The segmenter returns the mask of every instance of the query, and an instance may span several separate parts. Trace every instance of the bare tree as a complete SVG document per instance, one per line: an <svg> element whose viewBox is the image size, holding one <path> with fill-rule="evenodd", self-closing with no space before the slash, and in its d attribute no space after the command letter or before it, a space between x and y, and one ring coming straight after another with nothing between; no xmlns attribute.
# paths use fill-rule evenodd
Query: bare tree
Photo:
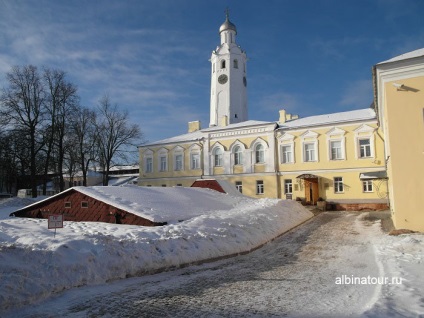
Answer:
<svg viewBox="0 0 424 318"><path fill-rule="evenodd" d="M72 133L75 137L76 155L76 161L78 162L83 175L83 186L87 186L87 174L89 167L90 163L96 160L97 156L96 122L96 113L88 108L81 108L75 113L72 128ZM74 158L71 155L70 158Z"/></svg>
<svg viewBox="0 0 424 318"><path fill-rule="evenodd" d="M103 185L108 186L109 173L113 160L117 157L124 158L126 157L126 153L130 147L135 147L135 142L140 139L142 135L139 126L135 124L130 124L127 111L120 112L116 104L112 105L108 96L104 96L99 102L98 115L96 126L97 134L96 132L99 155L99 161L104 173L103 174Z"/></svg>
<svg viewBox="0 0 424 318"><path fill-rule="evenodd" d="M22 67L14 66L11 72L6 74L6 78L9 84L8 88L3 90L1 97L2 106L2 117L7 118L9 124L15 129L24 132L29 145L30 153L30 179L32 194L33 198L37 196L37 156L43 145L43 138L40 132L43 128L45 111L44 105L45 95L44 89L37 67L30 65Z"/></svg>

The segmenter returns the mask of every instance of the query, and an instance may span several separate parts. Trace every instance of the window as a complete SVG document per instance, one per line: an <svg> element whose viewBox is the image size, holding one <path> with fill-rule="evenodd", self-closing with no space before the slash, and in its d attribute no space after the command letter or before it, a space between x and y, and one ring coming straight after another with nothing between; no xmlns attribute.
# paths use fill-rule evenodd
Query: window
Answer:
<svg viewBox="0 0 424 318"><path fill-rule="evenodd" d="M258 180L257 182L256 180L256 194L264 194L264 184L262 180Z"/></svg>
<svg viewBox="0 0 424 318"><path fill-rule="evenodd" d="M284 163L291 163L293 162L292 157L293 159L292 150L292 146L290 145L284 145L282 146L281 147L281 157L282 155L281 162Z"/></svg>
<svg viewBox="0 0 424 318"><path fill-rule="evenodd" d="M214 166L222 166L222 164L223 150L220 148L216 148L214 152Z"/></svg>
<svg viewBox="0 0 424 318"><path fill-rule="evenodd" d="M81 204L81 208L88 208L88 201L82 201Z"/></svg>
<svg viewBox="0 0 424 318"><path fill-rule="evenodd" d="M236 59L234 59L233 63L234 61L234 68L237 69L238 69L238 60Z"/></svg>
<svg viewBox="0 0 424 318"><path fill-rule="evenodd" d="M341 177L334 177L334 192L337 193L343 193L344 191L343 178Z"/></svg>
<svg viewBox="0 0 424 318"><path fill-rule="evenodd" d="M225 60L222 60L221 63L221 69L224 69L226 66Z"/></svg>
<svg viewBox="0 0 424 318"><path fill-rule="evenodd" d="M305 143L304 146L304 161L307 162L316 161L315 148L315 143Z"/></svg>
<svg viewBox="0 0 424 318"><path fill-rule="evenodd" d="M192 153L191 156L191 169L200 169L200 154L196 153Z"/></svg>
<svg viewBox="0 0 424 318"><path fill-rule="evenodd" d="M242 165L242 151L240 146L236 146L234 149L234 164L237 165Z"/></svg>
<svg viewBox="0 0 424 318"><path fill-rule="evenodd" d="M182 154L179 154L175 155L175 170L183 170L183 156Z"/></svg>
<svg viewBox="0 0 424 318"><path fill-rule="evenodd" d="M179 187L182 187L182 184L178 184L175 186Z"/></svg>
<svg viewBox="0 0 424 318"><path fill-rule="evenodd" d="M371 144L370 139L366 138L368 139L360 139L359 142L360 158L364 158L371 157Z"/></svg>
<svg viewBox="0 0 424 318"><path fill-rule="evenodd" d="M64 203L64 207L67 208L71 208L71 202L68 201Z"/></svg>
<svg viewBox="0 0 424 318"><path fill-rule="evenodd" d="M372 180L366 180L362 182L363 184L363 192L373 192L373 185Z"/></svg>
<svg viewBox="0 0 424 318"><path fill-rule="evenodd" d="M215 63L212 64L213 68L213 73L215 73Z"/></svg>
<svg viewBox="0 0 424 318"><path fill-rule="evenodd" d="M163 184L160 186L165 187L166 187L166 184Z"/></svg>
<svg viewBox="0 0 424 318"><path fill-rule="evenodd" d="M287 194L292 194L292 179L285 179L284 182L284 193Z"/></svg>
<svg viewBox="0 0 424 318"><path fill-rule="evenodd" d="M160 159L160 171L166 171L167 169L167 157L165 156L161 156Z"/></svg>
<svg viewBox="0 0 424 318"><path fill-rule="evenodd" d="M338 160L343 159L342 152L342 143L339 139L338 141L330 141L330 159L333 160Z"/></svg>
<svg viewBox="0 0 424 318"><path fill-rule="evenodd" d="M255 148L255 163L264 163L264 146L262 144L258 144Z"/></svg>
<svg viewBox="0 0 424 318"><path fill-rule="evenodd" d="M242 193L242 186L243 188L242 183L241 181L236 181L235 184L237 190L241 193Z"/></svg>
<svg viewBox="0 0 424 318"><path fill-rule="evenodd" d="M151 158L146 158L146 173L151 173L153 170L153 159Z"/></svg>

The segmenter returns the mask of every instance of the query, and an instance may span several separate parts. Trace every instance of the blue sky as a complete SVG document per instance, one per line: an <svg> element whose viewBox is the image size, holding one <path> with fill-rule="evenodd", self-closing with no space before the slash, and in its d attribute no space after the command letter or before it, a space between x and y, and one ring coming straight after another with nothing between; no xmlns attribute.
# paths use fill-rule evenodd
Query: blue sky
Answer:
<svg viewBox="0 0 424 318"><path fill-rule="evenodd" d="M225 19L225 7L230 7L230 19L238 29L237 42L247 53L249 59L247 69L249 119L272 121L278 120L278 110L283 108L302 117L320 114L366 108L372 103L371 66L400 54L424 47L424 0L361 0L353 1L331 0L326 1L314 0L287 1L283 0L253 1L218 0L212 1L186 0L88 1L0 0L0 87L6 86L5 75L13 66L30 64L58 68L67 72L69 80L78 86L82 106L94 107L105 93L123 109L127 109L133 122L138 123L149 142L187 132L187 121L200 120L204 129L209 123L210 67L209 59L212 51L219 43L218 29Z"/></svg>

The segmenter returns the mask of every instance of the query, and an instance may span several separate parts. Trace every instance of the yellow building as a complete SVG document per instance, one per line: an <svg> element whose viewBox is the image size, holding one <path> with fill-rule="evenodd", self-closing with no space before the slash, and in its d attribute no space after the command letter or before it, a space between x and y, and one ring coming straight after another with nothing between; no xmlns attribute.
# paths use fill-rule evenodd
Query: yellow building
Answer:
<svg viewBox="0 0 424 318"><path fill-rule="evenodd" d="M237 28L230 20L227 13L226 19L219 29L221 44L211 53L211 66L210 128L201 129L200 122L190 122L187 134L181 135L140 146L140 171L139 186L190 186L199 178L214 178L228 181L246 196L297 199L314 205L320 198L334 204L338 209L387 208L387 182L385 174L384 145L375 111L371 108L347 112L301 118L288 114L282 109L278 121L268 122L248 120L247 109L247 88L246 53L236 43Z"/></svg>
<svg viewBox="0 0 424 318"><path fill-rule="evenodd" d="M424 193L424 49L420 49L393 58L375 65L373 69L375 103L380 126L385 138L385 159L387 163L387 171L389 186L390 208L392 212L392 218L396 228L404 228L419 231L424 231L424 208L420 200Z"/></svg>

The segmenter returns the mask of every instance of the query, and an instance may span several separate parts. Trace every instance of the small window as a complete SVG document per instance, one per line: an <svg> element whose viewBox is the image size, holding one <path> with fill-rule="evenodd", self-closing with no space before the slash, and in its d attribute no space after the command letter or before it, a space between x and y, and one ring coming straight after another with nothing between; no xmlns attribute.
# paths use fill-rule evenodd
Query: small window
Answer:
<svg viewBox="0 0 424 318"><path fill-rule="evenodd" d="M64 204L64 207L67 208L71 208L71 202L70 201L66 201Z"/></svg>
<svg viewBox="0 0 424 318"><path fill-rule="evenodd" d="M262 180L258 180L257 182L256 180L256 194L264 194L264 184Z"/></svg>
<svg viewBox="0 0 424 318"><path fill-rule="evenodd" d="M285 179L284 182L284 193L287 194L292 194L292 179Z"/></svg>
<svg viewBox="0 0 424 318"><path fill-rule="evenodd" d="M366 158L371 157L371 146L370 139L366 138L368 139L360 139L359 142L360 154L360 158Z"/></svg>
<svg viewBox="0 0 424 318"><path fill-rule="evenodd" d="M200 169L200 154L198 153L195 153L191 154L191 169Z"/></svg>
<svg viewBox="0 0 424 318"><path fill-rule="evenodd" d="M315 150L315 144L313 143L305 143L304 146L304 156L305 162L309 162L316 161Z"/></svg>
<svg viewBox="0 0 424 318"><path fill-rule="evenodd" d="M178 184L175 186L179 187L182 187L182 184Z"/></svg>
<svg viewBox="0 0 424 318"><path fill-rule="evenodd" d="M367 180L363 181L363 192L373 192L373 185L372 180Z"/></svg>
<svg viewBox="0 0 424 318"><path fill-rule="evenodd" d="M237 190L241 193L243 192L242 189L243 188L242 181L236 181L235 184Z"/></svg>
<svg viewBox="0 0 424 318"><path fill-rule="evenodd" d="M264 146L262 144L258 144L255 148L255 163L264 163Z"/></svg>
<svg viewBox="0 0 424 318"><path fill-rule="evenodd" d="M343 193L344 191L343 178L341 177L335 177L334 180L334 192L337 193Z"/></svg>
<svg viewBox="0 0 424 318"><path fill-rule="evenodd" d="M166 187L166 184L163 184L160 186L165 187Z"/></svg>
<svg viewBox="0 0 424 318"><path fill-rule="evenodd" d="M221 69L225 69L226 65L225 60L222 60L221 63Z"/></svg>
<svg viewBox="0 0 424 318"><path fill-rule="evenodd" d="M236 146L234 149L234 164L237 165L242 165L242 151L240 146Z"/></svg>
<svg viewBox="0 0 424 318"><path fill-rule="evenodd" d="M146 173L151 173L153 170L153 159L151 158L146 158L146 167L145 169Z"/></svg>
<svg viewBox="0 0 424 318"><path fill-rule="evenodd" d="M292 161L292 146L290 145L283 145L281 148L282 159L282 163L291 163Z"/></svg>
<svg viewBox="0 0 424 318"><path fill-rule="evenodd" d="M238 69L238 60L236 59L234 59L233 64L234 64L234 68L237 69Z"/></svg>
<svg viewBox="0 0 424 318"><path fill-rule="evenodd" d="M161 158L160 156L160 171L167 171L167 158L166 156L162 156Z"/></svg>
<svg viewBox="0 0 424 318"><path fill-rule="evenodd" d="M175 156L175 170L178 171L183 170L183 158L182 154L179 154Z"/></svg>
<svg viewBox="0 0 424 318"><path fill-rule="evenodd" d="M88 201L82 201L81 204L81 208L88 208Z"/></svg>
<svg viewBox="0 0 424 318"><path fill-rule="evenodd" d="M222 162L223 152L221 148L216 148L214 152L214 166L219 167L217 166L222 166Z"/></svg>
<svg viewBox="0 0 424 318"><path fill-rule="evenodd" d="M343 159L342 152L342 142L339 140L335 141L331 141L330 144L330 148L331 160L339 160Z"/></svg>

